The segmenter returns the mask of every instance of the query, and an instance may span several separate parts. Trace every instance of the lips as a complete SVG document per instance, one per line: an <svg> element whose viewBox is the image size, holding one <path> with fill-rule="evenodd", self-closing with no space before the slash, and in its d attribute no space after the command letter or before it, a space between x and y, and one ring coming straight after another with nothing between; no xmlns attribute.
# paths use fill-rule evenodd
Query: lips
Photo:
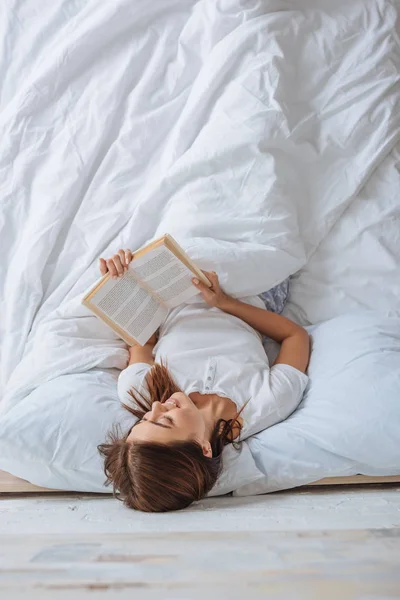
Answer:
<svg viewBox="0 0 400 600"><path fill-rule="evenodd" d="M172 406L177 407L179 408L180 406L179 402L172 398L171 398L165 401L166 406L167 404Z"/></svg>

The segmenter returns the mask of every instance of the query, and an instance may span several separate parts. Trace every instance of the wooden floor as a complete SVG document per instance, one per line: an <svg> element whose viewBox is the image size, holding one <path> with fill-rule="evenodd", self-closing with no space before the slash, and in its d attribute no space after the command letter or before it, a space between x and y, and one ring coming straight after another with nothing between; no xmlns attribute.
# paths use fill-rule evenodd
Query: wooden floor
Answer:
<svg viewBox="0 0 400 600"><path fill-rule="evenodd" d="M129 510L110 497L56 494L39 495L4 495L0 497L0 597L5 599L28 598L81 600L89 598L150 599L270 598L290 600L400 599L400 486L395 484L362 488L322 488L294 491L249 498L220 498L203 501L185 511L156 515L139 513Z"/></svg>
<svg viewBox="0 0 400 600"><path fill-rule="evenodd" d="M58 539L52 535L32 537L23 542L14 536L3 538L0 577L2 597L11 599L35 589L39 598L90 598L96 590L104 597L105 593L118 593L118 598L132 598L132 594L139 594L139 599L154 598L229 598L241 596L245 598L288 598L310 600L341 600L357 598L398 598L400 591L399 559L400 553L400 530L357 530L294 532L201 532L166 534L72 535Z"/></svg>

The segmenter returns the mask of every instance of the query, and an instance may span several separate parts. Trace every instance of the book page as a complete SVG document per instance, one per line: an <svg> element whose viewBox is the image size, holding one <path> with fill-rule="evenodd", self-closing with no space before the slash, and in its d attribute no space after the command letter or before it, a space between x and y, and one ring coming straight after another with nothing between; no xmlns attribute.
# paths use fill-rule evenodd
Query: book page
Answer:
<svg viewBox="0 0 400 600"><path fill-rule="evenodd" d="M138 276L143 281L164 301L168 308L172 308L184 302L195 295L199 293L192 283L193 274L191 270L166 247L162 245L132 261L129 266Z"/></svg>
<svg viewBox="0 0 400 600"><path fill-rule="evenodd" d="M151 336L165 319L168 310L163 306L148 292L142 287L129 270L123 277L116 280L109 279L92 298L91 302L113 321L142 345L146 343Z"/></svg>

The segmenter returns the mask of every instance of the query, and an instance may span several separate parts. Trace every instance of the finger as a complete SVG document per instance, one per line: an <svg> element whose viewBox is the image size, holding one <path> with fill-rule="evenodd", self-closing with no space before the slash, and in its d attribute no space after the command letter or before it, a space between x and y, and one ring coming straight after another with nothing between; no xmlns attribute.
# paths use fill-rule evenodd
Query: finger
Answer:
<svg viewBox="0 0 400 600"><path fill-rule="evenodd" d="M218 277L217 275L214 271L210 272L206 271L203 271L203 272L214 288L214 285L218 285L219 283Z"/></svg>
<svg viewBox="0 0 400 600"><path fill-rule="evenodd" d="M193 278L192 281L193 285L201 292L206 292L209 290L208 286L207 286L197 278Z"/></svg>
<svg viewBox="0 0 400 600"><path fill-rule="evenodd" d="M118 273L114 263L113 259L107 259L106 262L110 275L112 278L117 279Z"/></svg>
<svg viewBox="0 0 400 600"><path fill-rule="evenodd" d="M128 250L125 250L125 264L128 265L133 259L133 255L130 249L126 249Z"/></svg>
<svg viewBox="0 0 400 600"><path fill-rule="evenodd" d="M202 273L209 278L216 277L218 277L215 271L208 271L202 270Z"/></svg>
<svg viewBox="0 0 400 600"><path fill-rule="evenodd" d="M121 262L126 272L128 264L131 262L132 258L132 254L131 250L127 249L127 250L120 249L118 252Z"/></svg>
<svg viewBox="0 0 400 600"><path fill-rule="evenodd" d="M101 258L99 260L99 264L100 272L103 276L104 275L108 272L108 270L105 259Z"/></svg>
<svg viewBox="0 0 400 600"><path fill-rule="evenodd" d="M127 267L125 261L125 252L123 249L119 249L118 251L118 255L119 257L124 271L126 271Z"/></svg>
<svg viewBox="0 0 400 600"><path fill-rule="evenodd" d="M124 267L120 257L119 254L115 254L113 258L114 264L116 268L118 275L118 276L122 276L124 273Z"/></svg>

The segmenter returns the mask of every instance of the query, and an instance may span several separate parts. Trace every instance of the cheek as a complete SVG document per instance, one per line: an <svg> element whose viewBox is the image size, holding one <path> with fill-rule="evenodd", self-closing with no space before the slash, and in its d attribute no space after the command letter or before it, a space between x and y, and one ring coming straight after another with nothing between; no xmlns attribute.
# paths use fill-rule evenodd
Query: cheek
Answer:
<svg viewBox="0 0 400 600"><path fill-rule="evenodd" d="M204 421L200 414L197 412L188 411L186 414L182 414L180 418L180 427L184 428L189 438L204 435L205 427Z"/></svg>

